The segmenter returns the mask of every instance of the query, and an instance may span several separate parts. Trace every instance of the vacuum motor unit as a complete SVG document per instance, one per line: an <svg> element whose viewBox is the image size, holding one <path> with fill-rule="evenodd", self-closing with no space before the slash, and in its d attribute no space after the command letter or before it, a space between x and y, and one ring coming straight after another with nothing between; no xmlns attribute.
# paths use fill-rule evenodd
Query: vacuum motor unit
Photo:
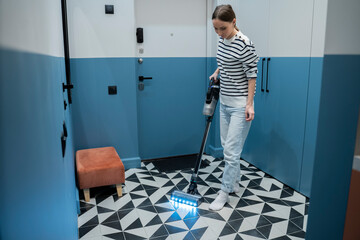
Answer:
<svg viewBox="0 0 360 240"><path fill-rule="evenodd" d="M214 113L219 96L220 87L219 84L220 81L219 80L215 81L213 79L209 82L209 86L206 94L206 98L205 103L203 109L203 115L208 116L212 116Z"/></svg>

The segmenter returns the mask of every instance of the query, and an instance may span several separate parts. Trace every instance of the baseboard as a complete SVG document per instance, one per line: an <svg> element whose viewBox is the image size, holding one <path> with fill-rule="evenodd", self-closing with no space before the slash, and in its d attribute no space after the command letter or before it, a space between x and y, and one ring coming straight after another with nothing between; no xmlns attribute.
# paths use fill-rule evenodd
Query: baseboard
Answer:
<svg viewBox="0 0 360 240"><path fill-rule="evenodd" d="M140 168L141 166L141 159L139 157L135 157L133 158L122 158L121 160L123 163L126 171L127 170L133 168Z"/></svg>
<svg viewBox="0 0 360 240"><path fill-rule="evenodd" d="M356 155L354 156L353 165L353 170L356 170L360 172L360 155Z"/></svg>
<svg viewBox="0 0 360 240"><path fill-rule="evenodd" d="M81 213L80 206L79 191L77 187L75 187L76 195L75 193L76 197L76 201L77 213L79 216Z"/></svg>
<svg viewBox="0 0 360 240"><path fill-rule="evenodd" d="M208 150L207 154L212 156L216 158L222 158L223 156L223 149L224 148L220 147L217 148L211 145L208 145L207 151Z"/></svg>

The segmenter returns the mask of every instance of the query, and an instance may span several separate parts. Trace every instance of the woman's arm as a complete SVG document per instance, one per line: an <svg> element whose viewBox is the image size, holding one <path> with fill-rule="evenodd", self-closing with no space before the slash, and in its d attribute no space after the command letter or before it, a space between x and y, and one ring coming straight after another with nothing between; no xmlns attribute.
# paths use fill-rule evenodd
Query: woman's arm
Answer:
<svg viewBox="0 0 360 240"><path fill-rule="evenodd" d="M254 103L254 98L255 88L256 78L250 78L252 79L248 80L248 94L246 107L245 112L246 121L252 121L254 118L254 114L255 114L254 110L254 106L253 101Z"/></svg>

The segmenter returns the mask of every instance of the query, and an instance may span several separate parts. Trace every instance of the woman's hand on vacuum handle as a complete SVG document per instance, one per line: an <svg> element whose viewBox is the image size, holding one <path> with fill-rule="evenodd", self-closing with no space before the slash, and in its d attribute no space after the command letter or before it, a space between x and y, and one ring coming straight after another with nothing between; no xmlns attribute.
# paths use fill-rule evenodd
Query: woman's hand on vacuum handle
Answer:
<svg viewBox="0 0 360 240"><path fill-rule="evenodd" d="M219 69L216 69L214 73L209 77L210 81L212 79L214 79L214 82L217 82L219 80L217 78L219 73Z"/></svg>

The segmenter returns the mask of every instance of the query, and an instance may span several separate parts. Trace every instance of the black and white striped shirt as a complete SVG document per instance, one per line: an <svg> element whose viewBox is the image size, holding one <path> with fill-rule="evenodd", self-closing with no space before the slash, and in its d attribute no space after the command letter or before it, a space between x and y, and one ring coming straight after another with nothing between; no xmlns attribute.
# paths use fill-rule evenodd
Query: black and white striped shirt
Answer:
<svg viewBox="0 0 360 240"><path fill-rule="evenodd" d="M217 53L217 62L220 73L220 88L221 98L229 100L229 96L234 101L233 97L243 97L248 95L248 80L257 77L257 63L260 59L255 52L254 44L244 35L239 31L232 39L226 39L220 38L219 41Z"/></svg>

